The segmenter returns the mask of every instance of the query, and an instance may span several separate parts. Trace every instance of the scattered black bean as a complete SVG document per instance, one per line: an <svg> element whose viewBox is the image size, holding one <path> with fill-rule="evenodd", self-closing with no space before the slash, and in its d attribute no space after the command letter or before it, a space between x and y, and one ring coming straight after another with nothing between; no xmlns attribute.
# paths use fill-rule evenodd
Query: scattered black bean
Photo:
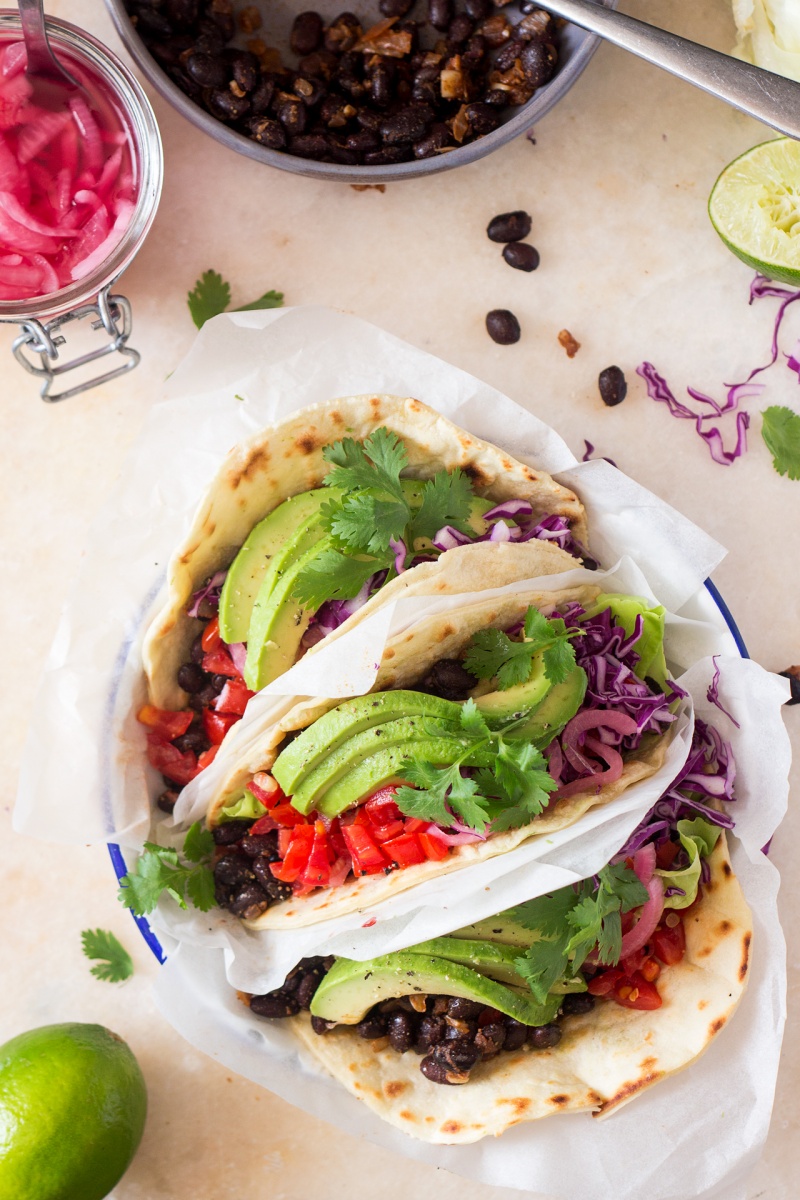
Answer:
<svg viewBox="0 0 800 1200"><path fill-rule="evenodd" d="M454 144L451 133L446 125L436 122L431 128L427 135L414 145L413 149L415 158L426 158L438 153L446 147Z"/></svg>
<svg viewBox="0 0 800 1200"><path fill-rule="evenodd" d="M216 881L228 887L237 888L241 885L252 883L255 879L250 860L243 855L237 853L225 854L214 866L214 876Z"/></svg>
<svg viewBox="0 0 800 1200"><path fill-rule="evenodd" d="M792 666L778 673L783 677L790 681L790 698L786 706L794 705L800 703L800 666Z"/></svg>
<svg viewBox="0 0 800 1200"><path fill-rule="evenodd" d="M485 102L478 101L467 105L464 114L470 131L474 136L479 137L491 132L499 126L501 118L498 110Z"/></svg>
<svg viewBox="0 0 800 1200"><path fill-rule="evenodd" d="M445 1017L427 1014L421 1017L418 1027L416 1041L414 1047L415 1052L419 1054L427 1054L433 1046L438 1044L444 1040L447 1028Z"/></svg>
<svg viewBox="0 0 800 1200"><path fill-rule="evenodd" d="M480 1051L482 1056L485 1057L499 1053L504 1047L506 1036L506 1028L503 1022L491 1022L478 1029L474 1040L476 1048Z"/></svg>
<svg viewBox="0 0 800 1200"><path fill-rule="evenodd" d="M493 10L493 5L492 0L465 0L465 9L468 16L476 21L484 20L490 16Z"/></svg>
<svg viewBox="0 0 800 1200"><path fill-rule="evenodd" d="M302 1009L308 1010L324 973L321 968L313 968L303 973L300 983L295 992L295 998Z"/></svg>
<svg viewBox="0 0 800 1200"><path fill-rule="evenodd" d="M528 236L532 227L532 220L529 214L521 209L511 212L497 215L490 221L486 232L490 240L501 243L507 243L520 240Z"/></svg>
<svg viewBox="0 0 800 1200"><path fill-rule="evenodd" d="M416 0L380 0L379 5L379 9L382 15L386 17L404 17L413 7Z"/></svg>
<svg viewBox="0 0 800 1200"><path fill-rule="evenodd" d="M189 55L185 62L185 69L190 78L202 87L221 87L226 83L227 73L224 64L220 58L203 53L196 52Z"/></svg>
<svg viewBox="0 0 800 1200"><path fill-rule="evenodd" d="M521 67L527 81L533 88L541 87L551 79L555 71L556 64L555 53L550 44L537 41L530 41L524 48L520 56Z"/></svg>
<svg viewBox="0 0 800 1200"><path fill-rule="evenodd" d="M189 696L189 706L198 713L210 706L216 698L218 691L209 681L201 690Z"/></svg>
<svg viewBox="0 0 800 1200"><path fill-rule="evenodd" d="M300 57L313 53L321 45L323 37L324 23L320 14L314 11L305 11L296 16L291 28L290 39L291 50Z"/></svg>
<svg viewBox="0 0 800 1200"><path fill-rule="evenodd" d="M323 1035L333 1028L335 1023L317 1016L312 1016L311 1021L312 1029L315 1034Z"/></svg>
<svg viewBox="0 0 800 1200"><path fill-rule="evenodd" d="M181 753L191 753L200 754L209 748L209 741L205 733L202 728L192 728L184 734L174 739L173 744Z"/></svg>
<svg viewBox="0 0 800 1200"><path fill-rule="evenodd" d="M197 664L201 664L205 655L205 651L202 645L202 633L196 637L191 646L190 655L192 662Z"/></svg>
<svg viewBox="0 0 800 1200"><path fill-rule="evenodd" d="M447 30L453 18L454 12L453 0L428 0L428 19L431 25L436 29L440 31Z"/></svg>
<svg viewBox="0 0 800 1200"><path fill-rule="evenodd" d="M265 116L252 117L248 124L248 131L251 138L260 144L274 150L283 150L287 144L287 134L280 122Z"/></svg>
<svg viewBox="0 0 800 1200"><path fill-rule="evenodd" d="M505 1031L504 1049L508 1051L513 1051L518 1050L525 1045L527 1038L528 1026L511 1018L506 1018L505 1025Z"/></svg>
<svg viewBox="0 0 800 1200"><path fill-rule="evenodd" d="M368 1040L376 1039L385 1036L387 1032L388 1025L386 1016L378 1012L373 1012L362 1019L355 1027L356 1031L361 1038Z"/></svg>
<svg viewBox="0 0 800 1200"><path fill-rule="evenodd" d="M476 1020L485 1007L483 1004L461 997L453 997L448 1001L447 1008L447 1015L454 1018L464 1020Z"/></svg>
<svg viewBox="0 0 800 1200"><path fill-rule="evenodd" d="M171 814L173 811L179 795L178 791L168 787L158 798L157 801L157 807L162 811Z"/></svg>
<svg viewBox="0 0 800 1200"><path fill-rule="evenodd" d="M237 819L216 825L211 832L215 845L231 845L241 840L247 833L249 829L254 822L247 819Z"/></svg>
<svg viewBox="0 0 800 1200"><path fill-rule="evenodd" d="M435 663L416 689L448 700L458 701L465 700L476 684L475 677L470 674L457 659L442 659Z"/></svg>
<svg viewBox="0 0 800 1200"><path fill-rule="evenodd" d="M582 993L569 993L564 996L561 1007L563 1015L579 1015L584 1014L592 1010L595 1006L595 1000L594 996L587 992Z"/></svg>
<svg viewBox="0 0 800 1200"><path fill-rule="evenodd" d="M507 244L502 251L502 258L513 268L527 272L532 272L539 266L540 258L538 251L534 247L527 243L515 241Z"/></svg>
<svg viewBox="0 0 800 1200"><path fill-rule="evenodd" d="M427 105L417 104L412 104L385 118L382 122L380 128L380 135L385 145L408 145L419 140L425 135L432 116L432 111Z"/></svg>
<svg viewBox="0 0 800 1200"><path fill-rule="evenodd" d="M600 372L598 384L601 397L605 405L614 406L622 402L627 394L627 383L623 372L618 366L613 365Z"/></svg>
<svg viewBox="0 0 800 1200"><path fill-rule="evenodd" d="M528 1044L537 1049L548 1049L557 1045L560 1041L562 1037L562 1032L560 1028L556 1023L539 1027L530 1027L527 1038Z"/></svg>
<svg viewBox="0 0 800 1200"><path fill-rule="evenodd" d="M352 50L362 34L362 28L358 19L353 13L345 12L339 15L325 31L324 36L325 48L332 53L342 53Z"/></svg>
<svg viewBox="0 0 800 1200"><path fill-rule="evenodd" d="M486 328L492 340L499 344L504 345L514 344L520 340L521 332L519 322L513 313L508 310L498 309L489 312L486 317Z"/></svg>
<svg viewBox="0 0 800 1200"><path fill-rule="evenodd" d="M191 661L181 665L177 673L177 681L180 687L189 694L194 694L200 691L205 685L207 681L207 675L196 662Z"/></svg>
<svg viewBox="0 0 800 1200"><path fill-rule="evenodd" d="M233 121L240 119L249 109L250 103L246 96L236 96L230 89L220 88L213 88L207 93L209 98L209 107L213 114L222 120Z"/></svg>
<svg viewBox="0 0 800 1200"><path fill-rule="evenodd" d="M398 1011L390 1014L388 1018L388 1035L392 1046L395 1051L402 1053L410 1049L415 1040L415 1034L414 1023L409 1013L402 1011Z"/></svg>
<svg viewBox="0 0 800 1200"><path fill-rule="evenodd" d="M252 996L250 1000L250 1010L258 1016L272 1019L289 1017L297 1014L301 1009L295 997L288 994L280 988L272 992L259 996Z"/></svg>
<svg viewBox="0 0 800 1200"><path fill-rule="evenodd" d="M469 40L474 30L474 23L467 14L459 14L453 18L447 30L447 37L448 45L454 48L458 47Z"/></svg>
<svg viewBox="0 0 800 1200"><path fill-rule="evenodd" d="M279 857L278 850L278 833L276 829L266 833L253 836L248 834L242 840L239 848L248 858L255 858L259 856L266 856L269 861L278 861Z"/></svg>
<svg viewBox="0 0 800 1200"><path fill-rule="evenodd" d="M261 887L256 882L246 885L237 893L232 902L228 906L231 912L248 920L253 919L265 912L270 905L270 899Z"/></svg>

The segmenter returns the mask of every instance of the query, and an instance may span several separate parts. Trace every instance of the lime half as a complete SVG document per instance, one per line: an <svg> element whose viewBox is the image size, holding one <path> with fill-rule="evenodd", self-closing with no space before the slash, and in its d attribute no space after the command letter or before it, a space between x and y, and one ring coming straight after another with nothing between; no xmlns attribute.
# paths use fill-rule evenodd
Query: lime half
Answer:
<svg viewBox="0 0 800 1200"><path fill-rule="evenodd" d="M709 215L716 231L731 251L752 268L769 278L800 287L800 143L786 137L762 143L736 159L725 168L714 185L709 200Z"/></svg>

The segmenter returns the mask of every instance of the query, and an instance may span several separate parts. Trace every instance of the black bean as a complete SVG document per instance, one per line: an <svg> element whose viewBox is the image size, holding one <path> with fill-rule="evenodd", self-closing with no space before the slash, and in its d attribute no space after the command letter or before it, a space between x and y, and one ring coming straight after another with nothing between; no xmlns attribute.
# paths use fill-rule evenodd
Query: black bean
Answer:
<svg viewBox="0 0 800 1200"><path fill-rule="evenodd" d="M246 919L253 919L266 911L270 903L269 898L261 887L254 882L246 885L238 891L229 906L231 912Z"/></svg>
<svg viewBox="0 0 800 1200"><path fill-rule="evenodd" d="M380 128L380 133L385 145L408 145L419 140L425 135L429 123L432 118L432 111L427 105L409 105L394 114L385 118L382 122Z"/></svg>
<svg viewBox="0 0 800 1200"><path fill-rule="evenodd" d="M205 708L210 706L216 698L218 693L209 682L199 692L189 696L189 705L195 712L200 712Z"/></svg>
<svg viewBox="0 0 800 1200"><path fill-rule="evenodd" d="M516 59L520 57L521 52L525 44L524 42L515 38L505 43L498 52L494 60L494 69L501 71L507 71L513 66Z"/></svg>
<svg viewBox="0 0 800 1200"><path fill-rule="evenodd" d="M271 861L278 861L278 833L276 829L266 833L253 836L248 835L244 837L240 845L240 851L250 858L255 858L259 856L266 856Z"/></svg>
<svg viewBox="0 0 800 1200"><path fill-rule="evenodd" d="M166 15L174 27L190 27L197 20L198 12L198 0L166 0Z"/></svg>
<svg viewBox="0 0 800 1200"><path fill-rule="evenodd" d="M600 372L598 383L600 394L604 404L608 406L615 406L623 401L627 393L627 383L623 372L618 366L613 365Z"/></svg>
<svg viewBox="0 0 800 1200"><path fill-rule="evenodd" d="M283 150L287 143L287 134L281 124L275 119L265 116L260 116L249 119L248 128L250 137L260 144L274 150Z"/></svg>
<svg viewBox="0 0 800 1200"><path fill-rule="evenodd" d="M489 312L486 317L486 328L492 340L499 344L504 345L514 344L520 340L521 332L519 322L513 313L508 310L496 309Z"/></svg>
<svg viewBox="0 0 800 1200"><path fill-rule="evenodd" d="M787 702L787 706L794 705L800 703L800 667L793 666L778 673L782 676L790 681L790 698Z"/></svg>
<svg viewBox="0 0 800 1200"><path fill-rule="evenodd" d="M388 1020L388 1035L392 1046L395 1051L402 1053L410 1049L416 1038L413 1018L408 1012L398 1011L390 1014Z"/></svg>
<svg viewBox="0 0 800 1200"><path fill-rule="evenodd" d="M469 17L476 21L482 21L489 17L493 9L492 0L465 0L464 8Z"/></svg>
<svg viewBox="0 0 800 1200"><path fill-rule="evenodd" d="M441 69L439 65L429 64L421 67L413 77L411 94L415 101L436 104L440 97L440 81Z"/></svg>
<svg viewBox="0 0 800 1200"><path fill-rule="evenodd" d="M525 46L520 56L520 61L525 78L532 87L537 88L542 86L552 78L555 70L555 63L552 48L549 44L536 41L529 41Z"/></svg>
<svg viewBox="0 0 800 1200"><path fill-rule="evenodd" d="M532 272L539 266L540 258L538 251L534 247L527 243L516 241L506 244L502 252L503 259L513 268L527 272Z"/></svg>
<svg viewBox="0 0 800 1200"><path fill-rule="evenodd" d="M376 1039L385 1036L387 1032L388 1025L386 1016L378 1011L374 1011L363 1018L355 1027L356 1031L361 1038L368 1040Z"/></svg>
<svg viewBox="0 0 800 1200"><path fill-rule="evenodd" d="M428 0L428 19L431 25L436 29L445 32L453 19L453 0Z"/></svg>
<svg viewBox="0 0 800 1200"><path fill-rule="evenodd" d="M328 142L324 135L311 133L292 137L289 144L290 152L303 157L314 158L323 158L328 152Z"/></svg>
<svg viewBox="0 0 800 1200"><path fill-rule="evenodd" d="M330 160L334 162L350 165L354 165L360 162L360 154L355 151L348 148L345 143L338 141L331 137L329 140L329 152Z"/></svg>
<svg viewBox="0 0 800 1200"><path fill-rule="evenodd" d="M356 114L356 110L349 100L343 96L334 93L330 93L323 98L320 106L319 117L330 129L343 129Z"/></svg>
<svg viewBox="0 0 800 1200"><path fill-rule="evenodd" d="M346 146L357 153L362 154L377 149L380 145L380 140L378 135L369 130L364 129L348 135L346 142Z"/></svg>
<svg viewBox="0 0 800 1200"><path fill-rule="evenodd" d="M323 973L320 968L315 968L303 973L301 981L295 992L295 998L302 1009L308 1010L321 980Z"/></svg>
<svg viewBox="0 0 800 1200"><path fill-rule="evenodd" d="M458 14L451 22L447 31L447 38L448 44L455 48L459 47L470 38L474 30L474 22L465 14Z"/></svg>
<svg viewBox="0 0 800 1200"><path fill-rule="evenodd" d="M418 1026L416 1041L414 1047L415 1052L419 1054L427 1054L433 1046L438 1044L444 1040L447 1027L445 1017L427 1014L422 1016Z"/></svg>
<svg viewBox="0 0 800 1200"><path fill-rule="evenodd" d="M273 903L278 903L289 899L293 895L293 890L290 884L280 881L266 872L260 869L261 859L256 859L253 864L259 864L259 868L256 872L260 882L269 899Z"/></svg>
<svg viewBox="0 0 800 1200"><path fill-rule="evenodd" d="M391 103L393 96L393 89L392 70L388 63L382 60L378 62L372 71L369 81L369 88L373 103L379 108L385 108Z"/></svg>
<svg viewBox="0 0 800 1200"><path fill-rule="evenodd" d="M252 53L240 50L232 64L232 78L241 91L248 93L254 91L259 78L259 70L258 61Z"/></svg>
<svg viewBox="0 0 800 1200"><path fill-rule="evenodd" d="M173 32L172 24L164 14L148 5L140 4L134 11L138 21L138 27L141 33L146 33L169 37Z"/></svg>
<svg viewBox="0 0 800 1200"><path fill-rule="evenodd" d="M474 1041L476 1047L484 1057L498 1053L503 1049L506 1037L506 1028L502 1022L491 1022L481 1027L477 1032Z"/></svg>
<svg viewBox="0 0 800 1200"><path fill-rule="evenodd" d="M189 752L199 754L205 751L209 746L208 738L202 728L195 728L188 731L173 741L173 745L182 753Z"/></svg>
<svg viewBox="0 0 800 1200"><path fill-rule="evenodd" d="M211 677L211 685L217 695L219 694L230 680L228 676L221 674L216 674Z"/></svg>
<svg viewBox="0 0 800 1200"><path fill-rule="evenodd" d="M352 50L362 33L362 28L357 17L352 12L345 12L340 14L324 32L325 48L334 53L341 53Z"/></svg>
<svg viewBox="0 0 800 1200"><path fill-rule="evenodd" d="M171 814L173 811L179 795L179 791L170 788L163 791L157 800L157 807L162 811Z"/></svg>
<svg viewBox="0 0 800 1200"><path fill-rule="evenodd" d="M202 669L196 662L191 661L181 665L177 673L177 681L180 687L189 694L194 694L200 691L205 685L207 681L206 673Z"/></svg>
<svg viewBox="0 0 800 1200"><path fill-rule="evenodd" d="M315 11L305 11L296 16L292 25L290 35L290 45L293 52L299 56L308 55L317 49L322 41L324 25L322 17Z"/></svg>
<svg viewBox="0 0 800 1200"><path fill-rule="evenodd" d="M378 150L368 152L364 156L364 163L368 165L383 165L396 164L402 162L407 161L413 157L413 151L410 147L386 146Z"/></svg>
<svg viewBox="0 0 800 1200"><path fill-rule="evenodd" d="M215 845L231 845L242 839L254 822L247 819L238 819L225 822L215 826L211 832Z"/></svg>
<svg viewBox="0 0 800 1200"><path fill-rule="evenodd" d="M218 25L214 21L202 19L197 26L197 31L194 41L194 48L197 52L209 54L213 56L221 53L225 44L225 39Z"/></svg>
<svg viewBox="0 0 800 1200"><path fill-rule="evenodd" d="M447 1040L457 1040L465 1038L471 1041L474 1039L478 1027L476 1019L468 1019L452 1017L448 1014L444 1019L445 1023L444 1030L444 1038Z"/></svg>
<svg viewBox="0 0 800 1200"><path fill-rule="evenodd" d="M323 1018L316 1016L312 1016L311 1021L311 1026L314 1033L322 1036L334 1027L335 1022L329 1021Z"/></svg>
<svg viewBox="0 0 800 1200"><path fill-rule="evenodd" d="M595 1006L595 1000L594 996L587 992L582 993L569 993L564 996L561 1007L564 1015L579 1015L592 1011Z"/></svg>
<svg viewBox="0 0 800 1200"><path fill-rule="evenodd" d="M241 885L254 882L255 876L249 859L239 853L225 854L214 866L214 879L225 886L237 888Z"/></svg>
<svg viewBox="0 0 800 1200"><path fill-rule="evenodd" d="M475 34L469 41L461 54L462 66L468 68L476 68L486 57L488 50L488 45L485 38L479 34Z"/></svg>
<svg viewBox="0 0 800 1200"><path fill-rule="evenodd" d="M301 58L298 63L299 70L305 74L321 79L326 82L330 81L337 69L339 61L336 55L324 49L319 49Z"/></svg>
<svg viewBox="0 0 800 1200"><path fill-rule="evenodd" d="M314 78L298 75L293 78L292 90L293 94L299 97L305 106L309 108L317 105L324 95L326 88L325 84Z"/></svg>
<svg viewBox="0 0 800 1200"><path fill-rule="evenodd" d="M423 1059L420 1069L427 1078L437 1083L458 1084L467 1082L471 1068L477 1063L480 1057L480 1051L470 1042L463 1040L442 1043L434 1048L429 1056Z"/></svg>
<svg viewBox="0 0 800 1200"><path fill-rule="evenodd" d="M426 136L414 145L413 149L415 158L425 158L433 156L448 146L453 145L452 133L444 123L434 123ZM473 680L471 687L475 685Z"/></svg>
<svg viewBox="0 0 800 1200"><path fill-rule="evenodd" d="M468 104L464 114L469 124L470 134L476 137L480 137L491 132L499 126L501 118L497 110L485 102L478 101Z"/></svg>
<svg viewBox="0 0 800 1200"><path fill-rule="evenodd" d="M201 664L205 655L205 651L202 645L202 633L196 637L191 646L190 655L192 662L197 664Z"/></svg>
<svg viewBox="0 0 800 1200"><path fill-rule="evenodd" d="M404 17L414 6L415 0L380 0L379 5L379 9L382 15L386 17Z"/></svg>
<svg viewBox="0 0 800 1200"><path fill-rule="evenodd" d="M551 1024L539 1027L530 1027L527 1038L528 1043L536 1049L548 1049L557 1045L560 1041L562 1037L562 1032L559 1026L555 1024Z"/></svg>
<svg viewBox="0 0 800 1200"><path fill-rule="evenodd" d="M506 1018L505 1023L505 1028L504 1049L508 1051L514 1051L519 1049L525 1044L527 1037L528 1027L522 1023L517 1021L512 1018Z"/></svg>
<svg viewBox="0 0 800 1200"><path fill-rule="evenodd" d="M447 1014L454 1018L464 1020L476 1020L486 1005L461 997L453 997L449 999L447 1007Z"/></svg>
<svg viewBox="0 0 800 1200"><path fill-rule="evenodd" d="M514 211L497 215L489 222L486 233L490 240L501 243L506 243L523 239L531 232L532 220L529 214L523 210Z"/></svg>
<svg viewBox="0 0 800 1200"><path fill-rule="evenodd" d="M250 107L248 97L238 97L229 90L224 88L214 88L207 93L209 109L214 115L223 120L237 120L246 114Z"/></svg>
<svg viewBox="0 0 800 1200"><path fill-rule="evenodd" d="M160 64L167 67L178 67L185 62L187 56L194 48L194 43L191 35L181 35L158 42L152 42L149 46L150 51Z"/></svg>
<svg viewBox="0 0 800 1200"><path fill-rule="evenodd" d="M281 988L274 991L260 996L252 996L250 1002L251 1011L258 1016L272 1019L289 1017L297 1014L300 1010L300 1006L294 997L285 993Z"/></svg>
<svg viewBox="0 0 800 1200"><path fill-rule="evenodd" d="M431 1053L428 1057L424 1058L420 1064L420 1071L429 1081L439 1084L467 1083L469 1078L468 1072L454 1072L452 1068Z"/></svg>
<svg viewBox="0 0 800 1200"><path fill-rule="evenodd" d="M222 87L227 79L227 73L225 65L222 60L200 52L194 52L185 59L185 69L188 75L198 84L203 87Z"/></svg>
<svg viewBox="0 0 800 1200"><path fill-rule="evenodd" d="M507 18L501 13L494 13L485 20L480 27L479 31L485 38L489 46L497 48L503 45L511 36L512 28Z"/></svg>
<svg viewBox="0 0 800 1200"><path fill-rule="evenodd" d="M307 124L307 109L300 99L287 98L282 101L278 109L278 118L290 136L298 136L304 132Z"/></svg>

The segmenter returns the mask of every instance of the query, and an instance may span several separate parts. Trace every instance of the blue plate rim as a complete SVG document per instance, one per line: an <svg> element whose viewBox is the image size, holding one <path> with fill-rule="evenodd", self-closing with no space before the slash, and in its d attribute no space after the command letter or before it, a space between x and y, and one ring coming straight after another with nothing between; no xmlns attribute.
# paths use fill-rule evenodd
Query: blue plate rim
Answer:
<svg viewBox="0 0 800 1200"><path fill-rule="evenodd" d="M749 660L750 656L740 630L728 606L714 583L709 577L703 584L721 615L731 635L742 658ZM167 961L167 954L146 918L130 913L141 935L160 965ZM127 868L121 848L117 843L107 843L112 865L119 884L127 872Z"/></svg>

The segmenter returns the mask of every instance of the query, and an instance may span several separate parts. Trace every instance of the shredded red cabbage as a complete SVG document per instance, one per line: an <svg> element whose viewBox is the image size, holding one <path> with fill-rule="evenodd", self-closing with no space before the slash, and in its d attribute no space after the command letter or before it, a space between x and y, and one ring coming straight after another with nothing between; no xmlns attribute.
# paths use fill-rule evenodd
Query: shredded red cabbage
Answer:
<svg viewBox="0 0 800 1200"><path fill-rule="evenodd" d="M585 449L581 461L586 462L592 460L595 450L595 446L588 439L584 439L584 443ZM613 460L604 456L600 456L602 460L607 462L612 466L617 467L617 463Z"/></svg>
<svg viewBox="0 0 800 1200"><path fill-rule="evenodd" d="M389 547L392 551L395 557L394 564L395 570L398 575L405 571L405 561L408 552L406 544L403 539L392 539L389 540Z"/></svg>
<svg viewBox="0 0 800 1200"><path fill-rule="evenodd" d="M227 569L215 573L192 597L191 605L187 611L187 616L199 618L199 608L204 601L214 609L218 609L222 586L227 575Z"/></svg>
<svg viewBox="0 0 800 1200"><path fill-rule="evenodd" d="M322 637L326 636L337 628L352 615L365 605L371 597L382 585L386 578L388 572L384 570L376 573L367 580L355 597L345 600L330 600L325 602L316 613L312 619L309 629L316 628L322 630Z"/></svg>
<svg viewBox="0 0 800 1200"><path fill-rule="evenodd" d="M707 700L714 705L729 718L737 729L741 727L735 719L724 707L719 698L718 687L720 676L720 669L717 662L718 655L711 658L714 664L714 673L711 684L707 691Z"/></svg>

